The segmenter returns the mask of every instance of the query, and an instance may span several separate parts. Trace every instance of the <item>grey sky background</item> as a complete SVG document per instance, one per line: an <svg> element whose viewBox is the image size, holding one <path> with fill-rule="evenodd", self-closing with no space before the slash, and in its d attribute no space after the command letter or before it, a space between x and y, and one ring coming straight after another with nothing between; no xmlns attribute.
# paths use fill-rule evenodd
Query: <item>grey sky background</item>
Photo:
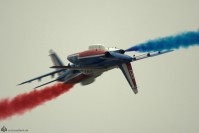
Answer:
<svg viewBox="0 0 199 133"><path fill-rule="evenodd" d="M197 0L134 0L117 0L113 1L109 0L86 0L82 1L56 0L0 0L0 52L1 70L0 99L7 97L13 97L18 94L31 91L33 87L52 79L48 78L43 79L41 83L35 82L22 86L16 86L19 82L53 71L49 68L52 64L47 52L51 49L55 50L66 65L68 62L66 57L70 54L88 49L88 45L101 43L107 46L114 46L125 49L142 42L159 37L170 35L185 31L196 30L199 28L199 1ZM197 133L199 130L199 102L199 69L199 47L190 47L192 48L178 50L174 52L160 56L135 62L132 63L137 83L139 87L139 93L135 96L131 89L121 71L117 69L105 73L92 84L87 86L82 86L78 84L69 92L28 112L21 116L15 116L0 122L0 128L4 125L10 129L27 129L33 133L38 133L47 132L52 133L57 132L80 133L122 133L120 132L128 133L132 132L141 133L149 132L174 133ZM129 53L130 56L135 53Z"/></svg>

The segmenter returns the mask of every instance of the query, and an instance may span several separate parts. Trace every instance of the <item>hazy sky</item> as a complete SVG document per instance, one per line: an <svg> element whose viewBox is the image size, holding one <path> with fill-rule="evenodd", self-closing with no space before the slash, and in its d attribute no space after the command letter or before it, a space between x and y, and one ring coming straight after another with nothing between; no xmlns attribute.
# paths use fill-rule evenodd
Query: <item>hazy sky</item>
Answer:
<svg viewBox="0 0 199 133"><path fill-rule="evenodd" d="M199 29L199 0L108 0L70 0L0 0L0 52L1 70L0 99L7 97L13 97L18 94L31 91L33 87L51 80L51 78L44 78L41 83L35 82L22 86L15 86L20 82L46 73L53 70L48 67L53 66L47 52L51 49L56 51L65 64L69 63L65 57L70 54L88 49L88 45L101 43L107 46L114 46L125 49L142 42L159 37L170 35L184 31L195 30ZM139 133L153 132L170 133L195 133L199 132L199 69L199 47L191 47L160 56L135 62L132 63L137 83L139 87L139 93L135 95L120 70L116 69L105 73L92 84L87 86L82 86L78 84L69 92L28 112L21 116L15 116L0 122L0 128L4 125L10 129L27 129L33 133L41 133L45 132L52 133L56 132L79 133L130 133L134 132Z"/></svg>

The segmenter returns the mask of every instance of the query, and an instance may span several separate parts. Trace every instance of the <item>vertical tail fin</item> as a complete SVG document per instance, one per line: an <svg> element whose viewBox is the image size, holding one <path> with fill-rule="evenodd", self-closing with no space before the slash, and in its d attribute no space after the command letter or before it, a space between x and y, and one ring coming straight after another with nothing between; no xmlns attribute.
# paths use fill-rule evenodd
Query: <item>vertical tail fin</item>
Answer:
<svg viewBox="0 0 199 133"><path fill-rule="evenodd" d="M52 50L49 51L50 55L48 56L50 56L54 66L64 66L64 65L56 53ZM57 74L61 75L63 73L61 72ZM56 68L58 70L62 68Z"/></svg>
<svg viewBox="0 0 199 133"><path fill-rule="evenodd" d="M138 93L137 87L134 75L132 67L130 63L125 63L127 64L123 64L119 65L119 67L122 71L124 75L128 82L135 94Z"/></svg>

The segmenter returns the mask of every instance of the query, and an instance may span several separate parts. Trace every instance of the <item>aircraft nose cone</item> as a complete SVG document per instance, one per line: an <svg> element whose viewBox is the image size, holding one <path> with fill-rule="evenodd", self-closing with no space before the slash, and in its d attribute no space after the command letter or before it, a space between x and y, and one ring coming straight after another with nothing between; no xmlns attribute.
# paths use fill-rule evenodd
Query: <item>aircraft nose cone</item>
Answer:
<svg viewBox="0 0 199 133"><path fill-rule="evenodd" d="M70 60L68 61L73 62L73 58L70 54L67 58L67 60Z"/></svg>
<svg viewBox="0 0 199 133"><path fill-rule="evenodd" d="M72 57L71 59L71 56L67 56L67 60L71 61Z"/></svg>
<svg viewBox="0 0 199 133"><path fill-rule="evenodd" d="M70 54L67 58L70 62L74 63L78 61L77 57L78 58L79 57L75 54L71 55Z"/></svg>

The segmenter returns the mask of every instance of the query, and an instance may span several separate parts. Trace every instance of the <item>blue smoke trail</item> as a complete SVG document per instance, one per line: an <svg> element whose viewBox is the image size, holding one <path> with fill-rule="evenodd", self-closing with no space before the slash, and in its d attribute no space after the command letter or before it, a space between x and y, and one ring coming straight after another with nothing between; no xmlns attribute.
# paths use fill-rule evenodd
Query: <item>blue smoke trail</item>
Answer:
<svg viewBox="0 0 199 133"><path fill-rule="evenodd" d="M186 32L179 34L178 34L174 36L169 36L161 38L156 39L154 40L150 40L144 43L139 44L128 49L125 51L131 51L148 52L158 51L167 50L183 48L187 48L191 46L194 46L199 45L199 30L197 31L192 31Z"/></svg>

